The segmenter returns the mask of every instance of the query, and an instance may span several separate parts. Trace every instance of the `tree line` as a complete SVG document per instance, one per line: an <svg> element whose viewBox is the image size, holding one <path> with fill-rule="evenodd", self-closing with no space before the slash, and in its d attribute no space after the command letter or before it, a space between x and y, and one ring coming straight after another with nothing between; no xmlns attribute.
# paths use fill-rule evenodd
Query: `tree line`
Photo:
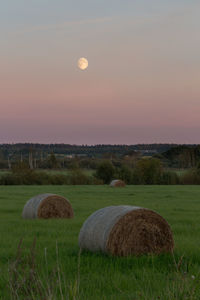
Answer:
<svg viewBox="0 0 200 300"><path fill-rule="evenodd" d="M102 184L109 184L114 179L122 179L126 184L141 185L164 185L187 184L200 184L200 162L195 168L189 169L181 175L179 175L174 171L166 170L160 160L156 158L142 158L137 160L132 168L126 164L123 164L119 166L115 166L110 160L103 160L99 162L95 171L92 175L88 175L85 173L78 167L72 168L68 175L62 174L52 174L48 172L31 169L27 163L21 162L16 163L12 168L10 173L5 174L0 177L0 185L29 185L34 184L45 185L49 184L62 185L71 185Z"/></svg>

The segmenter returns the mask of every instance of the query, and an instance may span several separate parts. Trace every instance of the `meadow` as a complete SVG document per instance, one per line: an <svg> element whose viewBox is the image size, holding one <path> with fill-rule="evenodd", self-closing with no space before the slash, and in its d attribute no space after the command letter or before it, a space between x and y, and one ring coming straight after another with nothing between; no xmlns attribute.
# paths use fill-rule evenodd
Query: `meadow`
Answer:
<svg viewBox="0 0 200 300"><path fill-rule="evenodd" d="M72 171L68 169L57 169L59 170L51 169L42 169L40 170L39 168L39 171L52 175L58 175L60 174L65 175L69 175L74 171ZM92 176L95 172L95 170L89 169L81 169L81 170L85 175ZM9 174L12 172L8 170L1 170L0 168L0 177L4 175Z"/></svg>
<svg viewBox="0 0 200 300"><path fill-rule="evenodd" d="M166 300L185 299L200 300L200 231L199 227L200 213L200 186L139 186L129 186L119 189L113 189L108 186L0 186L0 236L1 240L0 255L0 299L41 299L120 300L154 300L159 299ZM157 256L149 255L137 257L113 257L99 253L79 252L78 241L79 231L85 219L97 209L111 205L122 205L124 204L140 206L155 210L165 218L171 226L174 236L175 244L174 255L166 254ZM56 193L64 196L69 199L73 207L75 215L74 219L68 220L23 220L21 216L23 207L26 202L30 197L45 192ZM29 265L38 271L39 280L48 297L36 296L28 291L24 291L22 287L16 292L11 290L16 287L14 280L23 282L23 273L29 272ZM29 255L33 260L22 268L24 262ZM22 238L22 250L18 245ZM36 243L36 247L34 251L34 243ZM35 278L32 273L31 278Z"/></svg>

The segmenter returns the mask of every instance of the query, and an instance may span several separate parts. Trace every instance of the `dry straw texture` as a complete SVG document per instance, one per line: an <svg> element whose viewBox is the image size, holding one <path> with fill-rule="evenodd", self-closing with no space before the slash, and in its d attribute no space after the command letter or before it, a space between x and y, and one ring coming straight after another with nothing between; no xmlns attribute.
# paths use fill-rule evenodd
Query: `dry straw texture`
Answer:
<svg viewBox="0 0 200 300"><path fill-rule="evenodd" d="M65 198L61 196L53 194L41 194L32 198L28 201L24 207L23 211L22 216L27 219L40 218L48 219L49 218L72 218L73 216L73 210L69 201Z"/></svg>
<svg viewBox="0 0 200 300"><path fill-rule="evenodd" d="M125 187L125 182L121 180L112 180L110 184L111 187Z"/></svg>
<svg viewBox="0 0 200 300"><path fill-rule="evenodd" d="M170 227L164 218L155 212L147 209L131 206L110 206L101 209L92 214L85 222L82 227L79 236L79 244L80 248L89 250L93 252L100 251L114 255L122 256L148 254L158 254L166 252L172 252L174 245L172 233Z"/></svg>

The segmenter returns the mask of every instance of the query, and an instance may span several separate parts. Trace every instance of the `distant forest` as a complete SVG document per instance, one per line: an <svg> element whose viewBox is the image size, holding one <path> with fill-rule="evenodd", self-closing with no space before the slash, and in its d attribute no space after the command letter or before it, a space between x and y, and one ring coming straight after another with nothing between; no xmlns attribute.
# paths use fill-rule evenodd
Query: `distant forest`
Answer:
<svg viewBox="0 0 200 300"><path fill-rule="evenodd" d="M0 144L0 156L5 158L9 155L29 155L30 151L34 153L38 158L42 155L47 155L52 153L56 154L71 155L85 155L89 157L100 157L106 153L112 153L116 155L120 156L128 154L132 151L139 151L145 155L150 155L158 153L162 153L167 151L173 148L184 145L173 144L147 144L125 145L115 145L103 144L88 146L90 145L81 145L59 144L50 144L28 143L20 143L16 144ZM198 145L193 145L185 145L183 146L189 147L194 147Z"/></svg>
<svg viewBox="0 0 200 300"><path fill-rule="evenodd" d="M95 146L81 145L53 144L4 144L0 145L0 185L29 184L107 184L113 179L119 178L129 184L200 184L200 145L155 144L121 145L93 145ZM47 170L55 171L53 174Z"/></svg>
<svg viewBox="0 0 200 300"><path fill-rule="evenodd" d="M196 166L200 160L200 145L157 144L118 145L95 145L91 146L87 145L52 144L51 144L18 143L19 144L0 144L0 169L10 169L16 162L28 162L30 169L45 168L43 169L50 168L70 168L74 165L78 165L82 168L96 169L99 160L105 159L109 159L116 165L123 164L125 161L134 162L143 157L152 157L160 160L165 167L176 168L190 168ZM135 163L130 163L131 168Z"/></svg>

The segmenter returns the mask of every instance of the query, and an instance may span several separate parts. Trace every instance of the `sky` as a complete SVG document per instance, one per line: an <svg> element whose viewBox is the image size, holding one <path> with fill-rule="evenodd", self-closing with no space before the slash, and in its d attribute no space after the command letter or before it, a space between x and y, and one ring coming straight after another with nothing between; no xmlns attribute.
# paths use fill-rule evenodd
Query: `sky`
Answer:
<svg viewBox="0 0 200 300"><path fill-rule="evenodd" d="M0 143L29 142L83 144L126 144L149 143L200 143L200 1L189 0L58 0L1 0L0 9ZM77 66L77 62L80 57L87 57L89 64L88 68L82 72Z"/></svg>

